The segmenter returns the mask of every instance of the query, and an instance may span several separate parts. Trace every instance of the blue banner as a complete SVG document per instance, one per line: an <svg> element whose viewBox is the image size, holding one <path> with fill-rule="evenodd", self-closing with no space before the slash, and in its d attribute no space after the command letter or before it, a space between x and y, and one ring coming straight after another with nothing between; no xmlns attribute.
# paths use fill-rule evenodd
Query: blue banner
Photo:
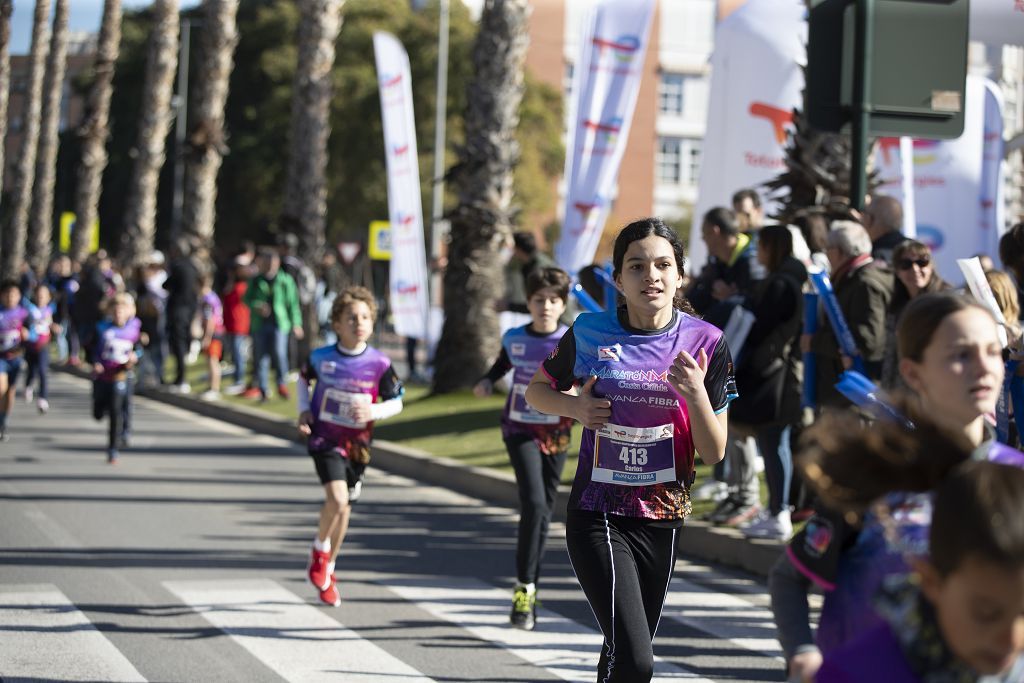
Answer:
<svg viewBox="0 0 1024 683"><path fill-rule="evenodd" d="M828 318L842 354L851 358L854 364L853 369L860 373L864 372L863 361L856 346L855 340L836 299L829 275L821 270L810 274L812 284L821 298Z"/></svg>
<svg viewBox="0 0 1024 683"><path fill-rule="evenodd" d="M805 352L803 356L803 389L801 407L806 408L815 408L817 403L816 390L816 355L812 352ZM818 328L818 295L813 293L804 293L804 321L803 334L814 334Z"/></svg>

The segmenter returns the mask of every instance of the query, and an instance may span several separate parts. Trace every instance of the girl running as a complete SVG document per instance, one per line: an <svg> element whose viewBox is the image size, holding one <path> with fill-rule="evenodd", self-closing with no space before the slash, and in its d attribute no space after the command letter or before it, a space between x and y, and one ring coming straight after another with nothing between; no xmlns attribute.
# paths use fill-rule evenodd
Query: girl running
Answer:
<svg viewBox="0 0 1024 683"><path fill-rule="evenodd" d="M340 341L313 351L304 366L298 386L299 431L308 437L308 449L325 492L325 501L321 509L318 532L313 544L308 576L324 604L340 606L340 597L336 584L335 561L348 528L352 504L360 495L362 478L369 460L372 431L375 422L398 414L402 409L403 388L387 356L368 345L377 311L373 294L364 287L349 287L336 297L331 313L331 324ZM311 396L309 383L314 385Z"/></svg>
<svg viewBox="0 0 1024 683"><path fill-rule="evenodd" d="M579 464L568 504L566 534L570 560L605 637L598 668L598 681L642 683L653 677L653 642L675 562L677 533L691 509L689 489L693 479L695 449L709 465L724 458L728 403L735 395L731 359L720 330L694 317L682 296L684 250L676 233L657 218L646 218L625 226L614 244L614 280L626 304L615 311L580 316L531 380L526 400L542 413L572 417L584 425ZM578 394L563 393L579 386Z"/></svg>
<svg viewBox="0 0 1024 683"><path fill-rule="evenodd" d="M118 463L120 448L127 447L130 432L134 375L133 370L140 358L142 341L141 322L135 315L135 304L133 296L122 291L109 300L110 317L102 321L97 325L89 360L93 365L93 415L96 420L102 420L105 415L109 415L108 464Z"/></svg>
<svg viewBox="0 0 1024 683"><path fill-rule="evenodd" d="M853 514L874 516L895 532L910 493L931 504L931 523L922 547L906 547L916 576L894 575L887 578L871 601L881 620L828 655L816 678L817 683L922 683L926 681L976 681L981 675L1004 676L1002 680L1019 681L1024 674L1024 662L1018 660L1024 648L1024 471L1015 465L970 461L971 444L917 419L914 433L894 423L877 423L870 432L860 429L853 415L826 416L814 432L819 435L803 463L810 482L832 508Z"/></svg>
<svg viewBox="0 0 1024 683"><path fill-rule="evenodd" d="M28 337L28 326L29 311L20 305L21 299L21 289L15 280L6 280L0 286L0 441L8 441L7 418L13 407L15 396L15 386L23 364L23 343Z"/></svg>
<svg viewBox="0 0 1024 683"><path fill-rule="evenodd" d="M773 568L769 581L773 612L792 680L812 681L825 655L879 622L870 602L886 575L908 573L902 550L893 549L879 520L869 517L859 527L851 524L843 514L822 508L791 541L785 554ZM913 392L909 412L928 416L947 432L963 438L973 451L972 458L983 460L993 452L994 434L985 419L994 412L1003 378L1002 351L994 318L985 308L970 299L952 294L933 293L920 295L908 303L897 327L900 376ZM910 496L892 516L900 537L910 546L924 544L931 518L930 503ZM812 581L827 592L816 639L811 634L807 596Z"/></svg>
<svg viewBox="0 0 1024 683"><path fill-rule="evenodd" d="M536 618L537 583L551 516L569 445L572 419L539 413L526 403L525 391L543 359L549 356L567 329L558 322L566 307L570 280L565 272L557 268L545 268L531 272L526 281L527 308L532 318L531 324L508 330L503 336L501 354L489 371L474 387L475 396L481 397L492 394L494 383L514 368L513 384L501 418L503 439L516 476L521 514L518 530L516 557L517 582L509 621L518 628L533 630Z"/></svg>
<svg viewBox="0 0 1024 683"><path fill-rule="evenodd" d="M30 404L34 399L33 382L38 376L39 393L36 402L38 411L44 414L49 410L48 397L49 346L52 336L61 334L61 327L54 322L56 307L52 300L52 293L48 285L41 283L35 287L34 302L31 308L31 325L25 355L27 368L25 384L25 401Z"/></svg>

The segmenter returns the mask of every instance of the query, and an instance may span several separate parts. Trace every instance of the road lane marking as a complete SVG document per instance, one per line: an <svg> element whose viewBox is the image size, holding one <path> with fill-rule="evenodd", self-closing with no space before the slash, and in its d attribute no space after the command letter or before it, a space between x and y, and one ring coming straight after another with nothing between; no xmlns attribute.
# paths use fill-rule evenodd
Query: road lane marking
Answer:
<svg viewBox="0 0 1024 683"><path fill-rule="evenodd" d="M0 586L0 672L6 680L30 679L35 680L141 682L147 681L125 657L56 586L48 584Z"/></svg>
<svg viewBox="0 0 1024 683"><path fill-rule="evenodd" d="M433 680L382 649L271 580L216 580L212 581L167 581L163 585L214 626L222 630L264 664L286 680L293 682L336 680L348 683L372 683L386 680L392 683L433 683Z"/></svg>

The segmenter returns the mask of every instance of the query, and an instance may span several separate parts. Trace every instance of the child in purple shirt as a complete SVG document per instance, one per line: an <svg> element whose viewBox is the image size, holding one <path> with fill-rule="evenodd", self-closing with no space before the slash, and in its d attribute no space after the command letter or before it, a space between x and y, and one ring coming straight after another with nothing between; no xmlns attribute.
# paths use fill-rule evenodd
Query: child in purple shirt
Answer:
<svg viewBox="0 0 1024 683"><path fill-rule="evenodd" d="M93 365L93 413L95 420L101 420L106 413L110 419L108 438L108 463L117 465L120 449L127 446L130 433L133 386L133 369L138 362L143 342L140 319L134 316L136 311L134 299L129 293L117 293L108 303L110 317L102 321L97 326L88 358Z"/></svg>
<svg viewBox="0 0 1024 683"><path fill-rule="evenodd" d="M23 364L23 343L27 339L29 311L20 305L21 291L17 281L8 280L0 284L0 441L8 441L7 426L7 418L13 407L15 396L15 385Z"/></svg>
<svg viewBox="0 0 1024 683"><path fill-rule="evenodd" d="M516 477L521 513L518 531L516 554L517 585L515 589L510 620L513 626L531 631L535 626L537 591L541 560L558 487L566 460L573 419L536 412L526 401L524 391L543 360L549 356L567 329L558 322L566 307L570 281L568 275L559 268L544 268L530 273L526 281L527 308L532 318L531 324L508 330L503 336L501 354L489 371L473 388L478 397L490 395L495 381L514 369L511 389L501 418L502 434Z"/></svg>

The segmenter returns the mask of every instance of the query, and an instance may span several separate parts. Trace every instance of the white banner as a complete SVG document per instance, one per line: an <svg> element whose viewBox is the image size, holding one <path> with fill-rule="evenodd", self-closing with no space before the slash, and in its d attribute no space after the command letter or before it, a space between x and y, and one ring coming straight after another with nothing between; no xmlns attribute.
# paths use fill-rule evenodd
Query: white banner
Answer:
<svg viewBox="0 0 1024 683"><path fill-rule="evenodd" d="M388 204L392 243L392 257L390 265L390 300L395 330L400 335L422 339L427 338L428 292L421 196L409 60L401 43L391 34L378 32L373 35L380 94L386 156Z"/></svg>
<svg viewBox="0 0 1024 683"><path fill-rule="evenodd" d="M701 220L704 213L716 206L731 207L731 195L741 188L756 188L785 170L785 146L794 108L801 106L804 78L801 66L806 63L806 8L802 0L749 0L716 27L714 50L711 57L711 79L707 123L689 249L690 273L699 273L708 255L701 237Z"/></svg>
<svg viewBox="0 0 1024 683"><path fill-rule="evenodd" d="M616 188L618 171L625 148L641 82L655 0L600 0L588 10L574 72L565 172L566 191L561 234L555 249L556 262L572 274L593 261Z"/></svg>

